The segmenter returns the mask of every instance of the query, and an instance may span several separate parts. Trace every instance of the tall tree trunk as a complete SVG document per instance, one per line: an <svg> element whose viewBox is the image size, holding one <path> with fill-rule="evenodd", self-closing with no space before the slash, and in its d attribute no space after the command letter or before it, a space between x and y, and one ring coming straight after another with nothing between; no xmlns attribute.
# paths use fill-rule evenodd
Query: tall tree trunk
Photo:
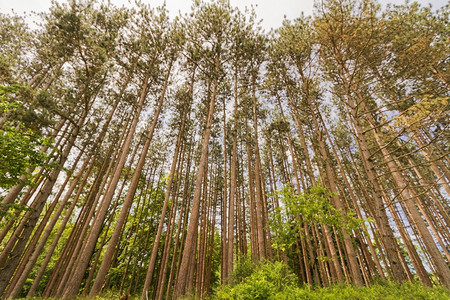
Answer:
<svg viewBox="0 0 450 300"><path fill-rule="evenodd" d="M37 238L36 241L31 248L31 242L28 248L28 255L23 256L21 264L16 271L14 276L6 293L5 296L9 298L14 298L18 296L31 270L38 258L49 237L52 230L62 212L65 207L65 205L76 186L80 178L81 174L85 169L90 160L89 158L80 169L80 173L76 176L74 178L63 200L60 202L59 199L66 185L71 177L68 175L58 194L53 201L51 206L46 213L39 226L41 229L36 230L33 239ZM59 203L58 209L53 216L44 232L44 229L53 211L58 203ZM73 165L72 172L75 170L78 161L83 153L82 150ZM44 233L41 237L42 231Z"/></svg>
<svg viewBox="0 0 450 300"><path fill-rule="evenodd" d="M27 213L21 223L12 236L12 240L18 239L17 243L13 241L11 245L15 246L9 250L4 249L0 256L0 261L4 262L0 266L0 271L2 272L2 276L0 279L0 296L4 292L19 262L21 255L25 251L25 246L38 220L42 210L63 167L78 135L79 130L83 123L87 115L87 111L84 111L77 124L71 132L66 145L58 161L59 167L52 170L35 199L31 207L31 211Z"/></svg>
<svg viewBox="0 0 450 300"><path fill-rule="evenodd" d="M111 263L112 258L117 245L127 216L131 207L141 174L151 142L153 138L154 131L164 102L165 94L168 84L174 59L172 58L169 63L169 64L162 91L156 108L151 126L147 135L145 143L140 156L124 201L123 205L107 248L102 262L92 287L89 296L92 297L96 295L100 292ZM137 112L138 117L140 112ZM138 120L137 116L136 120Z"/></svg>
<svg viewBox="0 0 450 300"><path fill-rule="evenodd" d="M147 72L141 90L139 100L133 122L127 136L127 138L122 148L123 150L118 161L115 172L108 189L105 194L102 200L102 203L96 215L96 220L92 226L81 253L77 262L77 266L69 280L65 284L65 288L63 294L63 298L71 298L77 294L90 259L93 250L97 241L98 236L102 228L103 222L107 212L122 172L123 167L125 163L139 118L148 91L150 72Z"/></svg>
<svg viewBox="0 0 450 300"><path fill-rule="evenodd" d="M227 143L226 139L227 135L226 124L226 100L224 97L223 102L223 155L224 159L223 168L223 197L221 215L222 247L221 256L221 283L226 284L228 280L229 275L231 272L229 269L229 260L232 259L232 252L231 255L231 259L229 256L229 249L231 243L232 246L232 241L230 243L227 228L229 229L229 220L227 217L227 205L228 195L231 202L231 197L234 197L230 183L230 190L229 194L228 193L227 163ZM228 206L228 214L229 212L231 206ZM232 216L228 215L228 218Z"/></svg>
<svg viewBox="0 0 450 300"><path fill-rule="evenodd" d="M235 199L237 192L237 180L236 176L237 158L237 140L238 130L237 126L238 110L238 74L237 67L235 67L234 80L234 111L233 116L234 120L232 153L231 168L229 208L228 213L228 232L227 234L228 238L227 261L227 274L229 278L233 271L233 257L234 235L234 227L235 219L234 221L235 209ZM227 152L224 152L225 157ZM227 277L226 282L229 282ZM225 139L224 142L225 145Z"/></svg>
<svg viewBox="0 0 450 300"><path fill-rule="evenodd" d="M437 247L435 242L413 200L413 192L404 179L396 164L397 160L390 154L388 150L376 128L375 122L373 118L364 103L363 101L361 103L371 126L373 134L395 182L400 191L401 196L410 213L412 218L417 223L417 229L420 234L427 249L436 267L438 276L441 281L446 287L450 288L450 269L443 258L441 253ZM361 100L362 99L361 95L357 94Z"/></svg>
<svg viewBox="0 0 450 300"><path fill-rule="evenodd" d="M349 84L343 83L347 91L347 99L346 106L351 112L351 118L353 127L356 132L355 137L361 156L364 168L372 188L373 202L374 209L373 211L375 219L380 230L380 235L383 241L385 247L385 251L391 265L391 269L395 279L401 282L406 280L406 275L398 258L396 249L397 247L395 239L387 217L380 192L381 188L379 183L377 177L367 141L359 119L359 113L358 108L351 94Z"/></svg>
<svg viewBox="0 0 450 300"><path fill-rule="evenodd" d="M177 164L177 160L181 144L181 140L183 136L184 132L186 119L190 105L192 97L195 74L195 66L194 68L191 79L189 94L189 98L185 108L183 110L181 118L182 121L180 127L178 134L174 153L167 186L162 210L157 231L150 257L149 265L148 267L141 298L143 300L147 299L148 295L148 290L150 286L153 276L158 251L162 233L166 213L168 208L169 200L172 190L172 186L175 175L175 169Z"/></svg>
<svg viewBox="0 0 450 300"><path fill-rule="evenodd" d="M311 99L310 92L309 82L302 72L301 68L299 68L304 87L303 89L305 93L312 119L315 132L317 136L317 141L319 145L320 153L324 166L327 184L333 196L332 197L333 204L338 210L342 210L345 214L345 210L338 197L338 190L331 167L326 144L316 116L316 110L313 104L313 100ZM348 255L349 264L353 280L357 285L361 286L364 284L358 264L356 259L356 255L350 237L345 228L340 228L344 241L344 245ZM340 276L338 270L338 281Z"/></svg>
<svg viewBox="0 0 450 300"><path fill-rule="evenodd" d="M261 164L259 151L257 115L257 109L256 86L256 80L255 75L252 75L252 92L253 114L253 121L254 137L253 142L255 159L254 168L253 172L254 174L256 193L255 192L256 223L258 235L258 240L259 256L260 260L264 260L267 256L266 251L266 235L264 223L264 215L263 198L264 188L261 183L261 178L262 174L261 169Z"/></svg>
<svg viewBox="0 0 450 300"><path fill-rule="evenodd" d="M174 295L176 297L183 296L186 292L187 281L189 266L192 262L191 258L195 257L195 246L197 242L196 238L198 227L199 213L203 178L208 158L208 148L214 112L214 108L217 95L218 80L217 76L219 69L220 57L217 55L215 59L215 65L214 69L215 77L213 80L212 94L210 100L208 113L203 137L201 155L197 175L192 203L192 207L189 220L185 243L178 275L175 286Z"/></svg>

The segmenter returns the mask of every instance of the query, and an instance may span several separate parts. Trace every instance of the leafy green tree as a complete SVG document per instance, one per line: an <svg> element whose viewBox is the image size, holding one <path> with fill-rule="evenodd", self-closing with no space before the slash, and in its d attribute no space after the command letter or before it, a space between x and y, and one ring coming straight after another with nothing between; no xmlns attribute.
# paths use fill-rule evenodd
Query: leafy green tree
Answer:
<svg viewBox="0 0 450 300"><path fill-rule="evenodd" d="M21 183L27 185L31 185L34 174L28 171L39 167L48 166L47 161L49 156L40 150L43 147L49 147L52 143L52 139L43 137L42 133L36 129L36 125L15 121L9 118L3 122L0 131L0 161L2 161L0 168L0 192L9 189L15 185ZM14 99L18 94L24 93L28 93L27 88L16 84L8 86L0 86L0 108L2 117L10 116L18 113L21 109L21 104ZM0 214L4 214L7 207L15 204L11 203L2 203L2 208ZM0 199L4 198L0 196Z"/></svg>

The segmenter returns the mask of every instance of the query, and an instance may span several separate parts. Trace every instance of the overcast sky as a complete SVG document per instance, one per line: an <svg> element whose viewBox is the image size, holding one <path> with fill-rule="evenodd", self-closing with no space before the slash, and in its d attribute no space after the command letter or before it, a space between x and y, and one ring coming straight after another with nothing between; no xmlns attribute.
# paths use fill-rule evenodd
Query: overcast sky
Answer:
<svg viewBox="0 0 450 300"><path fill-rule="evenodd" d="M257 5L256 10L258 18L263 20L262 25L267 31L271 28L275 28L280 26L285 15L289 20L298 17L302 11L307 15L311 15L313 8L314 0L230 0L232 6L237 6L242 9L248 6ZM21 14L32 11L39 12L48 10L52 0L0 0L0 12L5 13L10 13L12 8L16 13ZM167 7L172 17L178 14L178 10L184 13L189 11L191 4L191 0L166 0ZM434 9L440 8L446 4L448 0L417 0L423 5L427 5L431 3ZM121 5L130 6L127 0L109 0L113 3L120 7ZM165 0L143 0L144 3L149 3L154 6L161 5ZM381 4L391 3L395 3L399 4L404 2L404 0L379 0ZM56 0L62 3L63 0Z"/></svg>

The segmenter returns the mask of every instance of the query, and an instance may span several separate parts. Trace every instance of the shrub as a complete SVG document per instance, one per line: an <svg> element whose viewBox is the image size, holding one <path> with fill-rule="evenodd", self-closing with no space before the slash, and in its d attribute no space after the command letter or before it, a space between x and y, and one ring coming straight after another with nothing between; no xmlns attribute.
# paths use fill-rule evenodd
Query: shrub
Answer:
<svg viewBox="0 0 450 300"><path fill-rule="evenodd" d="M402 300L420 299L427 300L441 300L450 299L450 291L444 287L438 287L428 288L419 283L398 283L386 281L382 281L367 287L357 287L350 285L336 285L322 288L305 286L300 288L297 284L297 278L284 263L278 262L270 262L260 263L249 260L240 260L236 266L232 276L232 282L228 285L221 286L210 299L233 299L237 300L268 299L287 300L302 299L319 300L328 299L351 300L355 299L364 300L385 300L383 299Z"/></svg>
<svg viewBox="0 0 450 300"><path fill-rule="evenodd" d="M218 299L240 299L244 300L259 299L279 299L286 290L295 289L296 287L296 278L284 263L278 262L266 262L261 264L253 263L249 260L244 260L239 262L232 276L232 284L223 286L218 290L213 298Z"/></svg>

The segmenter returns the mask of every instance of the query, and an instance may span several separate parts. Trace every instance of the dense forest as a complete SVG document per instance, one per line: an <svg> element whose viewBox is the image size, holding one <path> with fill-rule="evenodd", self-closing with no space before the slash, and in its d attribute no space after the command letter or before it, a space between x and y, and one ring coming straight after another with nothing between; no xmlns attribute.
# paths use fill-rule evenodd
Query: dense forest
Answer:
<svg viewBox="0 0 450 300"><path fill-rule="evenodd" d="M436 10L414 3L382 7L374 0L323 0L316 3L313 15L283 21L279 28L265 33L253 8L241 11L224 0L193 2L191 12L171 19L165 7L153 7L139 2L127 8L95 0L69 0L65 3L54 2L48 12L40 14L41 22L31 25L25 17L0 13L0 298L41 297L72 299L78 295L95 296L106 291L148 299L175 299L189 295L202 298L212 294L218 286L232 283L236 273L250 263L266 262L275 269L281 264L300 285L310 288L347 284L363 287L381 281L450 287L450 229L449 204L450 186L449 133L450 43L449 4Z"/></svg>

